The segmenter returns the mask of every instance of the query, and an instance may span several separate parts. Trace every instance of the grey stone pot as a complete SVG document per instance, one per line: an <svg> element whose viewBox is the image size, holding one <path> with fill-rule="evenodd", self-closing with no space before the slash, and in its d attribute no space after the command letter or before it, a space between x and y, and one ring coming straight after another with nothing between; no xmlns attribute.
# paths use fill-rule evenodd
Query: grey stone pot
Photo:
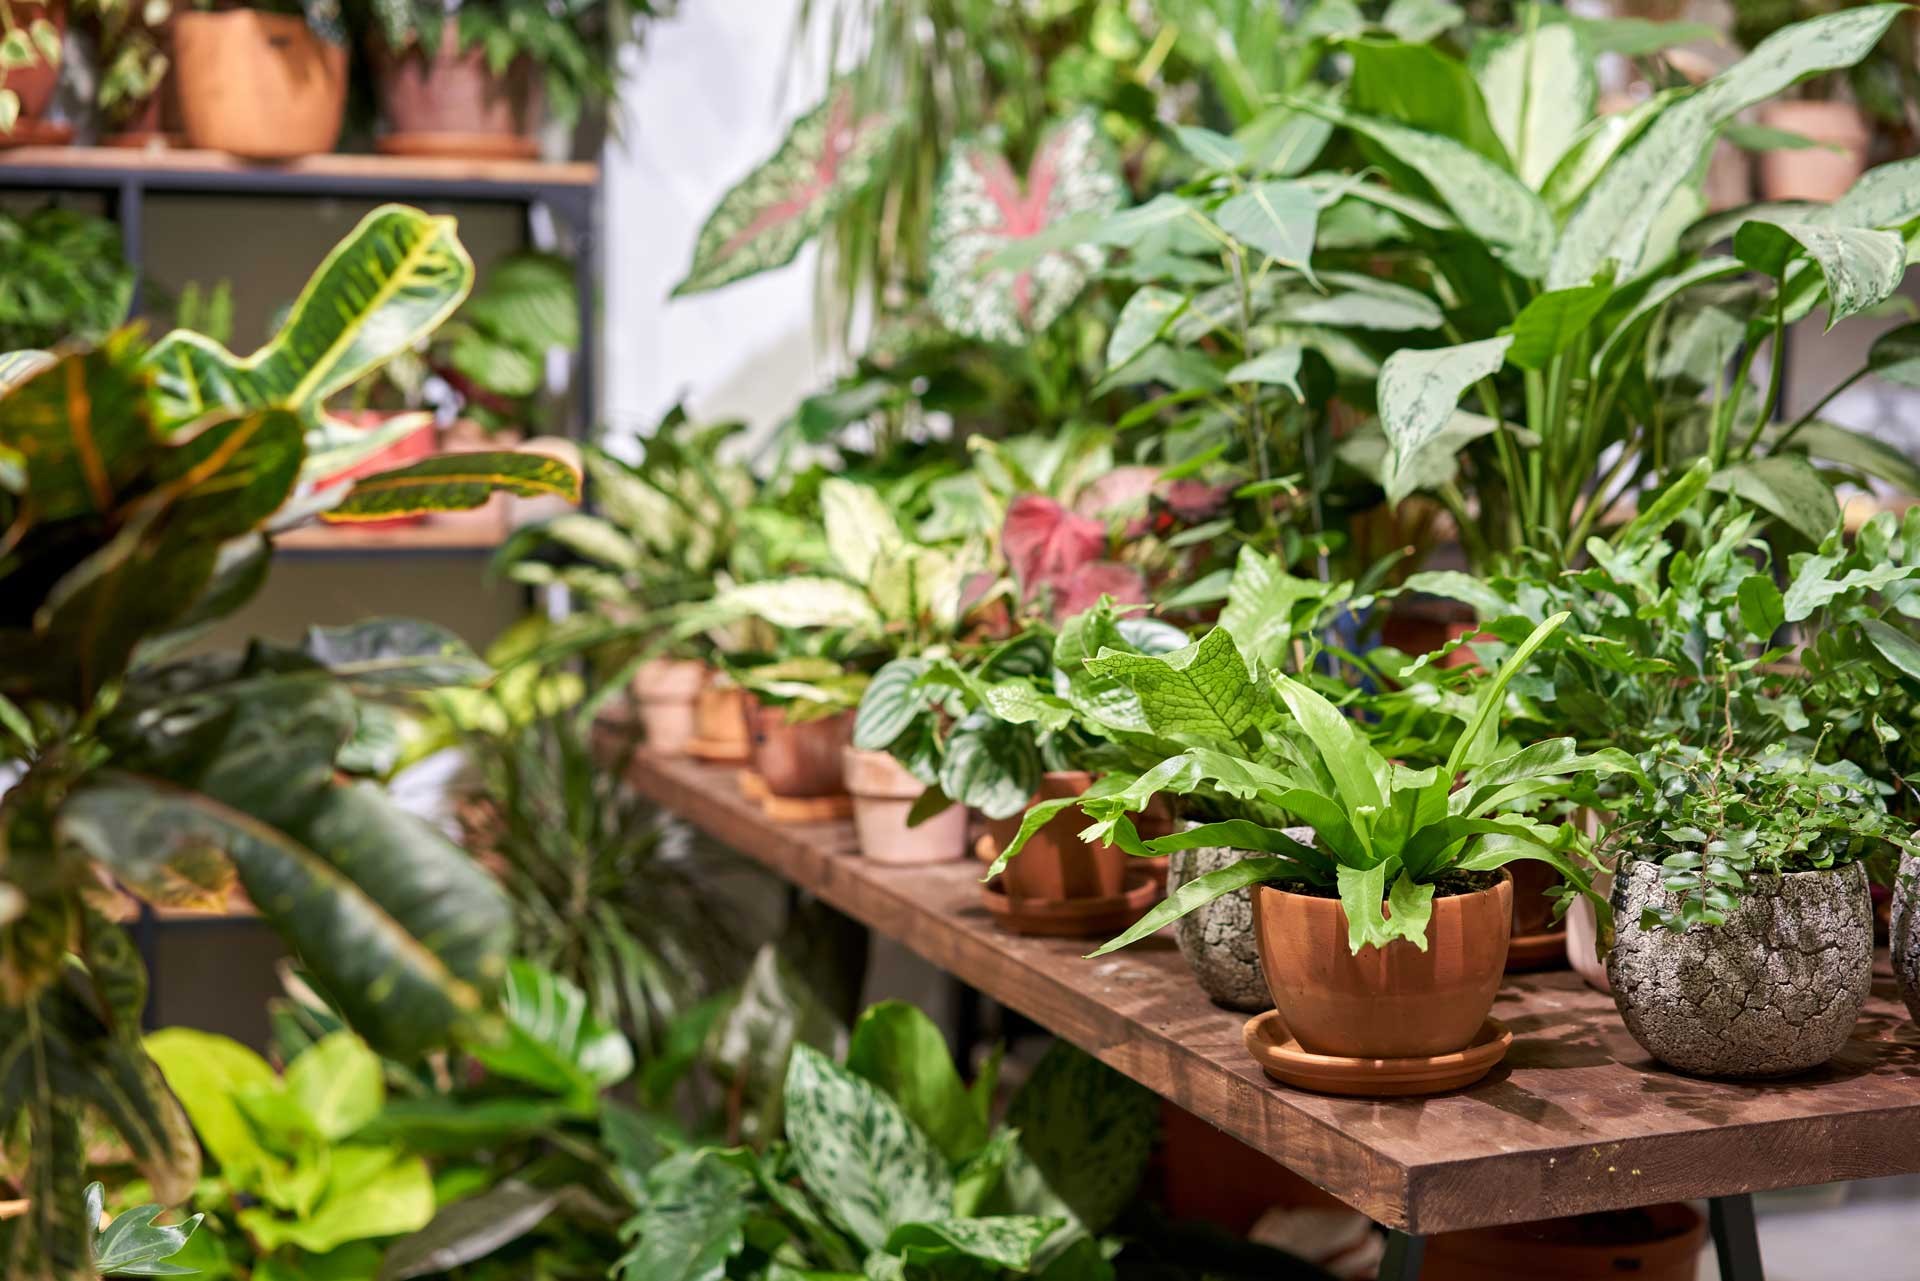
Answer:
<svg viewBox="0 0 1920 1281"><path fill-rule="evenodd" d="M1804 1071L1828 1061L1845 1043L1872 985L1873 915L1865 869L1858 863L1835 870L1754 877L1725 926L1690 926L1682 933L1639 926L1644 907L1675 908L1677 899L1662 887L1662 868L1642 861L1620 872L1612 894L1618 936L1607 966L1616 1004L1630 1032L1652 1056L1684 1073L1715 1077L1774 1077Z"/></svg>
<svg viewBox="0 0 1920 1281"><path fill-rule="evenodd" d="M1253 925L1251 891L1243 890L1218 899L1180 919L1175 926L1176 943L1203 990L1217 1005L1255 1014L1274 1007L1259 960ZM1174 851L1169 858L1168 890L1176 889L1198 877L1261 854L1218 846ZM1314 838L1311 828L1287 828L1287 834L1306 845Z"/></svg>
<svg viewBox="0 0 1920 1281"><path fill-rule="evenodd" d="M1913 1018L1920 1022L1920 859L1909 853L1902 853L1892 900L1889 938L1892 965L1900 992Z"/></svg>

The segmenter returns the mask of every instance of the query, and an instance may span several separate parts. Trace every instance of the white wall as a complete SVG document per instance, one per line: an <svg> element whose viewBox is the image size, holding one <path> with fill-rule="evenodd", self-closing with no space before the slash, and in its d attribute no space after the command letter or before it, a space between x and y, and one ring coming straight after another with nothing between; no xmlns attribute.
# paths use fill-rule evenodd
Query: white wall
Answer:
<svg viewBox="0 0 1920 1281"><path fill-rule="evenodd" d="M780 420L827 372L814 353L811 306L814 256L810 249L785 268L704 295L668 300L670 290L686 271L700 223L725 190L774 151L790 120L818 97L820 80L802 84L792 55L798 0L735 0L729 4L688 3L674 17L655 25L631 68L624 136L610 143L604 156L606 273L603 387L611 437L646 430L683 395L698 418L740 417L763 429Z"/></svg>

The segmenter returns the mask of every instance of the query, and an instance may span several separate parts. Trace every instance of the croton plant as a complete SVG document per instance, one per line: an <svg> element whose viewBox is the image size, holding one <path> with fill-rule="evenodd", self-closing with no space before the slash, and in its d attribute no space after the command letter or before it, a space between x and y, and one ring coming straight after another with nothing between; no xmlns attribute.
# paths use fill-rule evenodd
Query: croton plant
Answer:
<svg viewBox="0 0 1920 1281"><path fill-rule="evenodd" d="M312 483L380 445L327 420L325 399L431 330L468 292L473 270L450 219L394 205L375 210L327 257L271 343L243 359L198 334L173 333L150 346L131 328L97 345L0 359L0 712L0 748L15 776L0 801L0 1116L0 1151L31 1209L0 1225L0 1270L12 1279L91 1277L91 1225L80 1212L89 1119L104 1119L164 1202L180 1201L200 1169L191 1129L139 1042L147 979L121 922L137 900L157 905L225 904L235 878L369 1042L395 1057L416 1057L486 1010L505 965L510 922L498 889L458 848L352 773L362 700L485 677L487 668L446 632L396 620L314 633L299 648L257 643L241 655L182 655L184 645L242 606L263 583L276 534L305 520L353 521L477 505L493 493L577 495L577 475L547 456L507 453L452 454L321 490Z"/></svg>

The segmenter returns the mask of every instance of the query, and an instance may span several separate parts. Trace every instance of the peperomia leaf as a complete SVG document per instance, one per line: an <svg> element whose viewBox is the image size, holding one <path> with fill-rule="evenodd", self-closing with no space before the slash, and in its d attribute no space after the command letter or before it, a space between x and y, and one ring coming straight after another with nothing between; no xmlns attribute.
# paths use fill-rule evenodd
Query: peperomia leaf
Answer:
<svg viewBox="0 0 1920 1281"><path fill-rule="evenodd" d="M895 113L859 114L852 84L836 83L820 103L794 123L774 155L727 192L700 230L688 275L673 289L675 296L708 290L790 262L802 246L851 197L873 182L876 163L893 137L900 120Z"/></svg>
<svg viewBox="0 0 1920 1281"><path fill-rule="evenodd" d="M1102 249L1084 242L1053 248L1020 267L988 266L988 260L1008 247L1038 236L1070 216L1111 212L1123 200L1125 189L1095 115L1084 112L1057 123L1042 134L1023 184L1002 154L980 139L955 145L936 191L929 253L931 262L930 301L941 322L958 336L1015 344L1046 329L1070 305L1105 258Z"/></svg>

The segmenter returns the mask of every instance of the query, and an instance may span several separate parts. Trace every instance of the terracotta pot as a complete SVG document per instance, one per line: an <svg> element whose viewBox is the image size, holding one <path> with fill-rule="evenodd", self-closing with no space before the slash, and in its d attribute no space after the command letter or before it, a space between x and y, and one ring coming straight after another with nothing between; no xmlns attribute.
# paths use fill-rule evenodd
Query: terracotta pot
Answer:
<svg viewBox="0 0 1920 1281"><path fill-rule="evenodd" d="M1254 894L1254 923L1262 965L1278 1014L1303 1049L1315 1054L1367 1058L1412 1058L1456 1053L1471 1044L1486 1020L1503 974L1511 927L1512 881L1504 875L1495 885L1479 892L1434 898L1425 952L1405 940L1350 953L1346 917L1340 901L1259 885Z"/></svg>
<svg viewBox="0 0 1920 1281"><path fill-rule="evenodd" d="M1866 169L1872 133L1865 118L1856 106L1847 102L1787 100L1769 103L1761 109L1760 118L1765 125L1805 136L1822 146L1768 151L1760 156L1762 194L1768 200L1805 200L1829 202L1841 196Z"/></svg>
<svg viewBox="0 0 1920 1281"><path fill-rule="evenodd" d="M1514 882L1512 932L1515 936L1538 934L1555 931L1560 927L1553 917L1553 902L1547 891L1563 882L1563 878L1550 865L1532 860L1522 860L1508 866Z"/></svg>
<svg viewBox="0 0 1920 1281"><path fill-rule="evenodd" d="M51 105L60 79L61 67L58 63L48 63L40 56L36 45L35 62L30 66L5 73L5 86L19 97L19 116L15 123L15 130L35 124ZM42 19L49 21L64 39L67 26L66 5L37 3L32 0L15 0L10 11L14 26L22 30Z"/></svg>
<svg viewBox="0 0 1920 1281"><path fill-rule="evenodd" d="M1685 1203L1668 1203L1639 1209L1440 1234L1429 1238L1422 1276L1424 1281L1606 1281L1627 1276L1637 1281L1694 1281L1707 1229L1702 1215Z"/></svg>
<svg viewBox="0 0 1920 1281"><path fill-rule="evenodd" d="M685 754L687 744L695 735L695 704L701 690L709 679L709 669L701 662L690 660L654 659L642 664L633 677L632 688L637 701L648 748L661 755L676 756Z"/></svg>
<svg viewBox="0 0 1920 1281"><path fill-rule="evenodd" d="M706 748L710 759L746 761L750 756L750 738L747 727L745 691L716 671L701 689L695 704L695 736Z"/></svg>
<svg viewBox="0 0 1920 1281"><path fill-rule="evenodd" d="M215 12L187 12L176 15L173 30L173 61L186 137L192 147L221 150L252 159L285 159L333 150L342 125L347 85L347 50L316 36L301 17L238 9Z"/></svg>
<svg viewBox="0 0 1920 1281"><path fill-rule="evenodd" d="M1476 631L1475 617L1471 609L1457 602L1435 599L1403 597L1395 600L1381 626L1380 641L1412 657L1437 651L1447 643ZM1445 665L1456 666L1472 663L1474 659L1470 651L1462 650L1449 657Z"/></svg>
<svg viewBox="0 0 1920 1281"><path fill-rule="evenodd" d="M376 38L369 48L389 141L406 138L405 150L412 154L499 156L504 151L537 152L533 137L540 126L542 89L528 58L516 58L501 75L492 73L481 45L458 50L458 23L450 17L444 23L436 51L430 57L417 44L397 52Z"/></svg>
<svg viewBox="0 0 1920 1281"><path fill-rule="evenodd" d="M842 750L850 744L853 721L852 710L808 721L790 723L783 708L751 700L746 705L751 743L751 763L771 794L780 797L816 797L845 795Z"/></svg>
<svg viewBox="0 0 1920 1281"><path fill-rule="evenodd" d="M1018 856L1009 863L1001 879L1010 900L1064 900L1114 897L1124 893L1128 855L1106 842L1096 845L1082 841L1078 834L1088 824L1076 808L1062 811L1035 833ZM1077 796L1090 788L1094 776L1081 770L1045 773L1034 798L1035 802Z"/></svg>
<svg viewBox="0 0 1920 1281"><path fill-rule="evenodd" d="M952 805L914 827L908 825L909 814L927 787L888 753L859 750L850 746L843 751L845 786L854 799L854 816L861 854L872 861L893 864L920 864L949 861L965 856L967 813L964 806Z"/></svg>

